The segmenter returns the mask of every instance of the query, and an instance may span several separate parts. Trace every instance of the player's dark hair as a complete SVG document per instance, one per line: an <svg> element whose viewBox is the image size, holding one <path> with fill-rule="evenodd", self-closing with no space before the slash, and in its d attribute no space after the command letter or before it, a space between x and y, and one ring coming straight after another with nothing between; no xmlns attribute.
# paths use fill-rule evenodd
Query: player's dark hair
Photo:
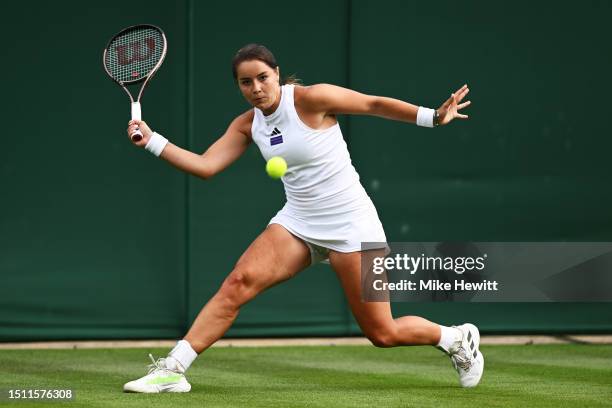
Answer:
<svg viewBox="0 0 612 408"><path fill-rule="evenodd" d="M239 64L245 61L258 60L263 62L271 68L276 69L278 65L274 56L271 51L264 46L263 45L251 43L246 45L239 50L236 53L232 60L232 72L234 80L237 80L237 68ZM283 78L280 81L281 85L288 84L299 84L300 80L293 75Z"/></svg>

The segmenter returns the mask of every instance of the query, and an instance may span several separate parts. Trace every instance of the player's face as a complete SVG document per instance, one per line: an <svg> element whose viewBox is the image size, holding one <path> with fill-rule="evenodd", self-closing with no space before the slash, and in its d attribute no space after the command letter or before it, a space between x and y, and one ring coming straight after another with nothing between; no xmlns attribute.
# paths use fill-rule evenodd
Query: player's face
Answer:
<svg viewBox="0 0 612 408"><path fill-rule="evenodd" d="M251 105L260 109L266 114L271 113L277 108L280 101L280 95L279 72L278 67L273 69L263 62L258 60L253 60L240 63L237 67L237 74L238 84L242 93L245 98Z"/></svg>

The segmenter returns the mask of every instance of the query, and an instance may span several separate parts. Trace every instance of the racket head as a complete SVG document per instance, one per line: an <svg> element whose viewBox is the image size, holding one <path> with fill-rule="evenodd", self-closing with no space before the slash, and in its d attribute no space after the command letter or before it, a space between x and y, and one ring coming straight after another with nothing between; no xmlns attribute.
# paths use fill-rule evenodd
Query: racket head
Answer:
<svg viewBox="0 0 612 408"><path fill-rule="evenodd" d="M104 49L103 58L103 64L106 72L113 80L121 85L133 84L147 80L152 77L162 64L167 51L167 42L163 30L155 25L147 24L141 24L128 27L115 34Z"/></svg>

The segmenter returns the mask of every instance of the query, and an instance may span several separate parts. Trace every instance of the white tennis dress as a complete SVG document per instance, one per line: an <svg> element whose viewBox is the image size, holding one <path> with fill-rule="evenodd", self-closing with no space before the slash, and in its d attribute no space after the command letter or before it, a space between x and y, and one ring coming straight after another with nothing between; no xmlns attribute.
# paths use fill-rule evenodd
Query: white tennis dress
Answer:
<svg viewBox="0 0 612 408"><path fill-rule="evenodd" d="M302 122L297 113L294 103L294 85L284 85L281 89L281 101L276 111L266 117L259 108L254 108L254 117L252 125L252 137L266 161L275 156L283 156L289 168L282 178L286 196L286 204L268 224L280 224L293 234L306 242L310 249L313 263L325 259L330 249L342 252L360 251L362 242L386 242L386 237L375 207L360 182L358 174L352 164L347 147L338 124L323 130L312 129Z"/></svg>

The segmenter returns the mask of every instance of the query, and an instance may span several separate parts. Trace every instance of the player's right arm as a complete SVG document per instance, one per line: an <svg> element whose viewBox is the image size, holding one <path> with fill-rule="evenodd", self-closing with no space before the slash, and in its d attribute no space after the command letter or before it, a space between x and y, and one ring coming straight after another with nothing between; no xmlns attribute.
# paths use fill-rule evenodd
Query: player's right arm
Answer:
<svg viewBox="0 0 612 408"><path fill-rule="evenodd" d="M163 150L160 157L176 168L203 179L207 179L222 171L239 158L247 148L251 141L250 131L253 118L253 110L249 110L234 119L229 126L224 134L201 155L186 150L169 142ZM129 121L128 132L129 136L136 126L140 127L143 134L143 139L133 143L138 146L143 147L147 145L152 133L145 121Z"/></svg>

